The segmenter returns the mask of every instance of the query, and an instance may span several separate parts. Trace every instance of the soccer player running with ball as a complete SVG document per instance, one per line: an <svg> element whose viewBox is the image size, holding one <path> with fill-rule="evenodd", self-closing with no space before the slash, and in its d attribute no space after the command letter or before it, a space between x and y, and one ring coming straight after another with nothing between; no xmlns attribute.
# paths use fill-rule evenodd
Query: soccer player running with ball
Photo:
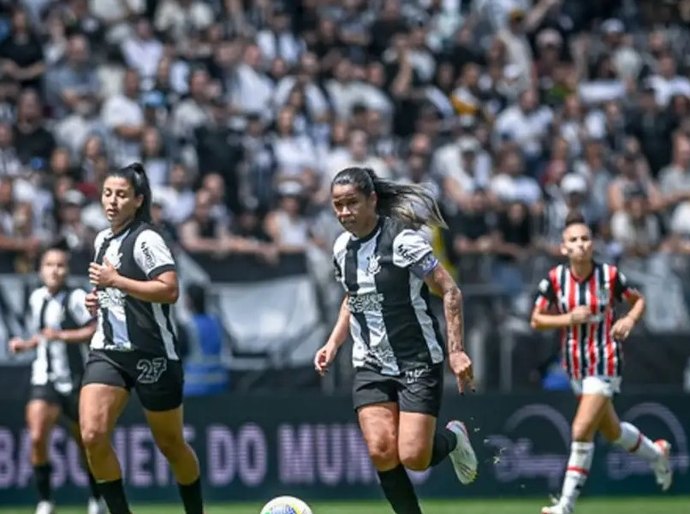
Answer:
<svg viewBox="0 0 690 514"><path fill-rule="evenodd" d="M36 349L36 353L32 364L30 398L26 408L26 418L31 440L30 457L34 473L34 480L39 498L35 514L52 514L55 510L51 487L51 467L48 448L52 430L62 416L67 422L67 427L78 444L82 446L79 430L78 410L80 385L87 349L86 343L95 331L96 323L84 305L87 292L78 288L70 289L67 283L69 272L69 257L66 245L58 243L46 249L40 259L39 273L42 285L31 293L29 300L29 312L27 325L33 334L29 339L14 337L9 342L10 352L15 353ZM87 510L88 514L106 514L105 505L100 496L93 475L88 474L91 493Z"/></svg>
<svg viewBox="0 0 690 514"><path fill-rule="evenodd" d="M355 371L353 386L353 402L370 457L377 471L384 494L397 514L421 514L416 493L405 468L420 471L436 465L449 455L460 483L468 484L476 478L477 460L463 422L451 421L443 428L437 429L443 386L443 362L447 358L461 392L473 383L472 364L463 347L462 295L455 282L433 254L430 244L421 229L428 224L444 225L435 201L422 187L380 180L370 168L351 167L338 172L331 185L332 204L339 221L346 230L334 243L334 262L336 277L346 291L338 319L327 343L315 355L314 362L317 372L324 374L350 332L354 342L352 358ZM437 321L430 309L429 288L442 290L447 329L447 356Z"/></svg>
<svg viewBox="0 0 690 514"><path fill-rule="evenodd" d="M665 492L672 483L672 471L669 459L671 445L665 440L651 441L632 424L620 421L614 408L612 399L614 394L620 392L622 364L622 343L629 335L644 312L644 299L640 292L628 286L624 275L613 265L593 261L592 233L579 212L570 212L566 219L561 251L569 262L553 268L541 282L531 321L532 328L541 330L561 328L563 334L562 345L564 364L570 376L573 389L579 399L579 404L572 426L572 444L560 499L556 504L543 508L541 514L571 514L589 472L593 457L595 433L600 432L605 439L648 461L656 476L657 482ZM615 320L614 303L626 300L631 307L625 316Z"/></svg>

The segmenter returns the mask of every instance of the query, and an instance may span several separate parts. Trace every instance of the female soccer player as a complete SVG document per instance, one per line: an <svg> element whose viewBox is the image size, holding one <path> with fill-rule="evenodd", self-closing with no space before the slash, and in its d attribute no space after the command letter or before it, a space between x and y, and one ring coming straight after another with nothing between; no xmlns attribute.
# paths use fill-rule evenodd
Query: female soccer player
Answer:
<svg viewBox="0 0 690 514"><path fill-rule="evenodd" d="M628 286L625 277L615 266L593 261L592 233L579 212L570 212L566 219L560 252L568 259L568 265L560 265L550 270L547 277L541 281L531 320L532 327L540 330L562 328L564 364L571 378L573 389L580 399L578 409L573 422L571 450L560 499L556 504L542 509L542 514L570 514L589 473L594 450L594 436L598 430L607 441L616 444L648 461L656 476L657 482L665 492L672 483L672 471L669 461L670 445L666 440L651 441L630 423L620 421L613 406L612 397L621 390L622 343L629 335L644 312L644 299L640 292ZM615 302L625 300L632 306L626 315L616 320L613 309Z"/></svg>
<svg viewBox="0 0 690 514"><path fill-rule="evenodd" d="M177 351L177 342L170 317L171 305L178 299L178 280L175 263L170 250L162 238L150 225L151 190L144 168L136 163L108 173L104 181L101 200L110 228L99 233L95 242L96 257L89 267L89 279L95 288L86 298L87 307L98 314L98 322L87 362L80 401L80 426L90 465L111 514L129 514L130 510L124 491L120 466L110 441L115 423L127 403L132 388L137 392L156 444L170 464L177 481L186 514L199 514L203 512L199 466L195 453L183 438L183 371Z"/></svg>
<svg viewBox="0 0 690 514"><path fill-rule="evenodd" d="M9 349L13 353L36 349L36 355L32 365L30 398L26 408L26 419L31 439L31 451L30 455L39 501L36 508L36 514L52 514L55 510L51 488L51 465L49 459L48 445L52 430L62 415L67 420L69 429L80 446L78 418L79 391L86 353L86 345L82 345L95 333L96 324L84 305L86 293L83 289L70 289L67 285L69 259L66 245L57 244L45 250L40 260L39 274L42 286L33 291L29 299L29 327L34 335L28 339L16 337L9 340ZM88 473L91 495L88 505L88 514L105 514L105 508L92 475Z"/></svg>
<svg viewBox="0 0 690 514"><path fill-rule="evenodd" d="M432 287L442 291L447 328L447 350L449 363L461 393L472 381L472 364L464 349L461 293L453 279L439 263L421 229L425 225L444 224L435 201L423 188L381 180L368 168L351 167L338 172L331 185L332 204L338 219L346 231L334 243L334 261L336 276L347 292L338 319L327 343L315 355L314 363L317 371L322 375L335 358L349 331L354 341L353 358L354 369L353 400L362 432L385 495L397 514L421 514L415 491L405 469L424 470L439 463L449 454L459 480L464 484L472 482L476 475L477 461L463 423L451 420L444 429L436 430L443 387L443 362L446 357L437 321L430 309L428 291Z"/></svg>

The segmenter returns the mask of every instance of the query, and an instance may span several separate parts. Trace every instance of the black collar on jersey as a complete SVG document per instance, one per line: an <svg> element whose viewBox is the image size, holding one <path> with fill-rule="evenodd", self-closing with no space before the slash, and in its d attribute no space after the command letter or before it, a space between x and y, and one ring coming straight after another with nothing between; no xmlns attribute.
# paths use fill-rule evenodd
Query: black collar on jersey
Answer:
<svg viewBox="0 0 690 514"><path fill-rule="evenodd" d="M351 240L353 243L362 244L368 241L374 237L379 230L383 224L384 218L383 216L379 215L376 225L370 233L358 239L353 233L353 237Z"/></svg>
<svg viewBox="0 0 690 514"><path fill-rule="evenodd" d="M134 218L131 222L126 225L120 230L116 233L111 230L112 236L108 239L114 239L118 237L134 226L136 224L141 222L141 220Z"/></svg>

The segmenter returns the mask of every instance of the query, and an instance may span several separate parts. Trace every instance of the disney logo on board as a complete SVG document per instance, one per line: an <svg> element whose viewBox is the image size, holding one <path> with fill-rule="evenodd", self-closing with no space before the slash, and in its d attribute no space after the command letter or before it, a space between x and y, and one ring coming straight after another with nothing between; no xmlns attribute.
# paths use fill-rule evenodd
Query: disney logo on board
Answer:
<svg viewBox="0 0 690 514"><path fill-rule="evenodd" d="M504 427L505 434L497 434L489 435L483 442L494 449L493 469L497 480L504 483L512 482L522 479L542 478L546 480L549 487L556 488L560 483L568 456L570 441L570 425L567 419L557 409L545 404L529 404L515 411L507 420ZM558 439L562 440L562 451L558 453L539 452L541 440L525 436L520 436L524 423L529 420L535 420L542 425L552 427L555 431ZM553 441L553 437L548 440Z"/></svg>

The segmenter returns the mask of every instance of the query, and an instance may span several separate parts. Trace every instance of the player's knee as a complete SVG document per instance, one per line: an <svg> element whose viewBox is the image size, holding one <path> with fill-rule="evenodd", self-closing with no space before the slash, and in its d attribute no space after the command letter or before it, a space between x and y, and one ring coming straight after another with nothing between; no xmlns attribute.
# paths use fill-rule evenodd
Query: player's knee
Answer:
<svg viewBox="0 0 690 514"><path fill-rule="evenodd" d="M82 427L81 432L81 439L83 447L87 453L92 454L109 445L109 438L106 430L96 426L88 426L86 427Z"/></svg>
<svg viewBox="0 0 690 514"><path fill-rule="evenodd" d="M401 451L400 455L400 462L408 469L415 471L422 471L428 468L430 459L428 452L415 448Z"/></svg>
<svg viewBox="0 0 690 514"><path fill-rule="evenodd" d="M386 469L398 463L399 459L395 441L391 441L382 438L375 441L369 442L368 447L369 455L375 468L380 469Z"/></svg>
<svg viewBox="0 0 690 514"><path fill-rule="evenodd" d="M163 455L169 460L174 460L185 452L187 448L186 443L182 435L172 433L170 434L159 435L155 437L156 445Z"/></svg>
<svg viewBox="0 0 690 514"><path fill-rule="evenodd" d="M47 446L48 435L47 431L41 428L30 429L29 437L30 436L31 447L34 452L41 452L45 450Z"/></svg>

